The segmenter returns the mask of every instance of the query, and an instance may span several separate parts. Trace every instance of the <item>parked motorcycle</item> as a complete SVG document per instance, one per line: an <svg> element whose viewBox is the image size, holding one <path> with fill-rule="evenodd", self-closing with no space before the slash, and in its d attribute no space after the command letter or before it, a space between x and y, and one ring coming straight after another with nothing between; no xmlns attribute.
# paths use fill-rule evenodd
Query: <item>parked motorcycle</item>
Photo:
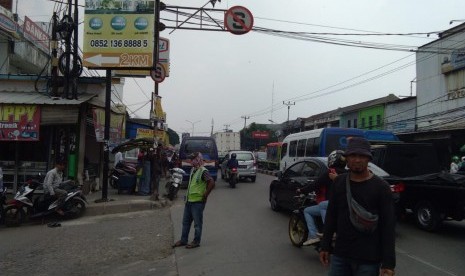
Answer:
<svg viewBox="0 0 465 276"><path fill-rule="evenodd" d="M4 220L6 226L19 226L27 219L32 219L47 216L55 213L58 207L64 211L65 218L76 218L82 215L86 208L87 201L80 188L71 181L66 181L60 184L60 189L66 190L68 193L61 203L55 196L46 195L34 196L34 191L39 187L43 186L41 181L35 179L27 181L27 184L22 186L11 201L9 201L7 206L4 210Z"/></svg>
<svg viewBox="0 0 465 276"><path fill-rule="evenodd" d="M238 178L238 172L237 167L232 167L234 168L230 168L228 172L228 178L229 184L231 188L235 188Z"/></svg>
<svg viewBox="0 0 465 276"><path fill-rule="evenodd" d="M304 214L304 209L309 206L312 206L317 204L316 200L317 196L315 192L313 192L306 195L302 194L294 196L296 209L293 211L290 218L288 230L290 239L292 244L297 247L301 247L308 238L309 231L308 230L306 220ZM323 226L321 217L314 217L316 226L320 230L322 230ZM318 252L320 249L320 242L313 244Z"/></svg>
<svg viewBox="0 0 465 276"><path fill-rule="evenodd" d="M136 168L132 165L123 161L121 162L120 162L111 170L109 180L110 178L110 186L115 189L119 189L118 180L119 182L120 177L129 175L134 176L135 176L137 172Z"/></svg>
<svg viewBox="0 0 465 276"><path fill-rule="evenodd" d="M186 173L185 171L180 168L173 168L169 170L171 175L170 179L169 180L166 184L165 189L167 193L167 197L168 199L172 200L177 197L177 195L179 188L180 184L182 183L183 177Z"/></svg>

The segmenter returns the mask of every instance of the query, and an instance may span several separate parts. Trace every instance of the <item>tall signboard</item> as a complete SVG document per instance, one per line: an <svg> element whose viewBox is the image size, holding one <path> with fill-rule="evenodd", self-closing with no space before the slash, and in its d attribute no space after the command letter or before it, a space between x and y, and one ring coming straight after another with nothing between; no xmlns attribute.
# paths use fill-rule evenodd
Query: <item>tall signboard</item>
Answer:
<svg viewBox="0 0 465 276"><path fill-rule="evenodd" d="M132 69L139 68L144 69L153 68L154 56L154 27L155 17L154 13L155 1L151 0L142 1L136 0L117 1L113 0L107 1L86 1L84 23L83 66L95 69L104 68L113 68L117 69L132 68Z"/></svg>

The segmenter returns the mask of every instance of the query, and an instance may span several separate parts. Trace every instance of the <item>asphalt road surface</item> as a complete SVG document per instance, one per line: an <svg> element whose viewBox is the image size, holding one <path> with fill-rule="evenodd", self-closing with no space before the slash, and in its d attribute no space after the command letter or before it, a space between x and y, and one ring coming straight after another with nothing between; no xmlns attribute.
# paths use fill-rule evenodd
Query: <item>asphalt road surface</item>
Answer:
<svg viewBox="0 0 465 276"><path fill-rule="evenodd" d="M259 174L256 183L240 182L235 189L230 189L225 181L219 179L210 197L204 215L204 229L201 246L195 249L177 248L173 250L170 245L180 237L183 206L182 197L186 190L180 190L180 196L171 207L142 212L82 218L63 222L61 227L50 228L43 224L26 225L16 228L0 227L0 275L139 275L222 276L327 275L327 269L320 265L317 253L312 247L296 248L290 243L287 230L289 214L272 212L268 200L268 185L274 177ZM465 275L465 222L447 222L438 233L430 233L417 229L411 221L397 224L396 250L397 254L397 275L415 275L438 276ZM191 229L191 241L194 234Z"/></svg>

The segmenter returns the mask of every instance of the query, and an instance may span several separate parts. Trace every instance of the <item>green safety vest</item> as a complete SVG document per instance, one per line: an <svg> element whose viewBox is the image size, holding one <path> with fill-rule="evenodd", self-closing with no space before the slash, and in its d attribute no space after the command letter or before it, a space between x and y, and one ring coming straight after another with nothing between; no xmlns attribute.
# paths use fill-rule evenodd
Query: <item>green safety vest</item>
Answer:
<svg viewBox="0 0 465 276"><path fill-rule="evenodd" d="M194 168L192 168L190 176L187 194L187 201L190 202L201 202L206 191L207 185L206 181L203 180L202 177L203 172L208 170L204 167L199 167L201 168L197 169L193 174Z"/></svg>

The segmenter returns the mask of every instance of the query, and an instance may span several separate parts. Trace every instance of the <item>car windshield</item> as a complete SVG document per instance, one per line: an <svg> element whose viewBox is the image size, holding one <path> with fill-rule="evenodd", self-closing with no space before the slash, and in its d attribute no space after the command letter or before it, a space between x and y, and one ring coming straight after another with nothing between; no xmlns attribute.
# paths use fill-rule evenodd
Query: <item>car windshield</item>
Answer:
<svg viewBox="0 0 465 276"><path fill-rule="evenodd" d="M242 161L248 161L253 160L253 156L252 153L236 153L236 159Z"/></svg>

